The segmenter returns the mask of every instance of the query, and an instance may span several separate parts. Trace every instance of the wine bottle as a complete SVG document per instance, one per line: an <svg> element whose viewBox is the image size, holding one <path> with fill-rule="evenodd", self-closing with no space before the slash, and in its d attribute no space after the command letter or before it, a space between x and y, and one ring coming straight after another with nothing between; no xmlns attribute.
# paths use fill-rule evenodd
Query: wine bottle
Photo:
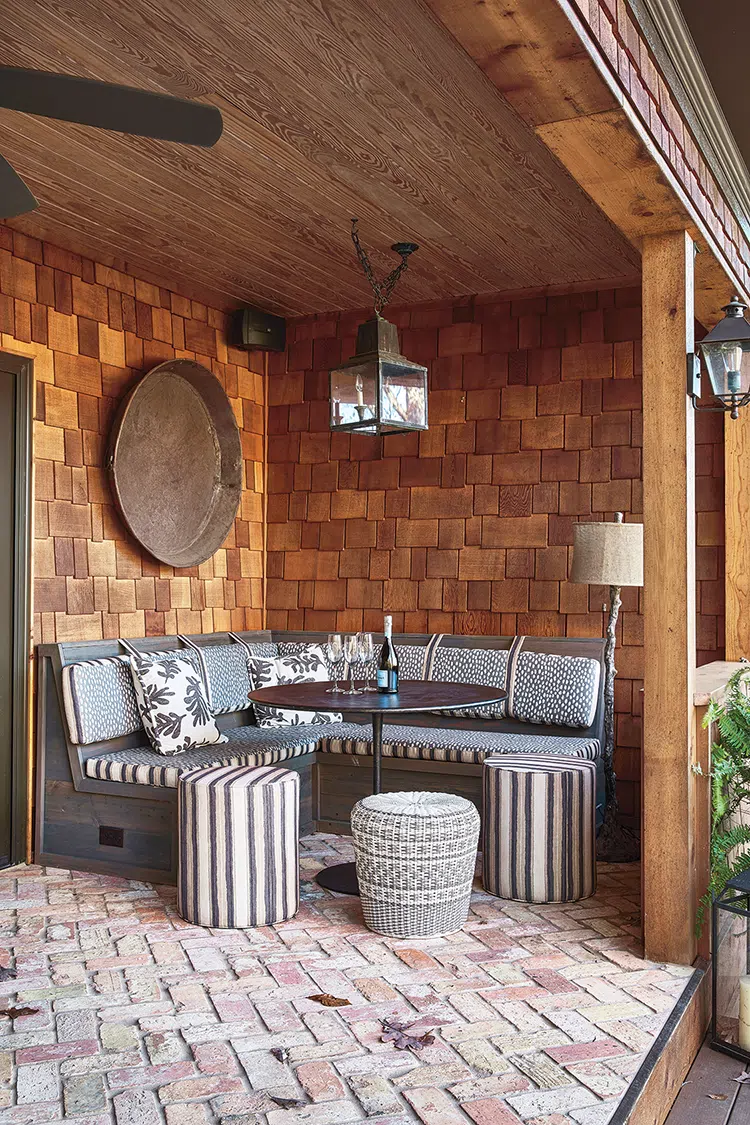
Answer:
<svg viewBox="0 0 750 1125"><path fill-rule="evenodd" d="M377 688L380 693L387 694L396 694L398 690L398 658L392 640L392 616L385 616L384 623L384 630L385 638L381 650L377 673Z"/></svg>

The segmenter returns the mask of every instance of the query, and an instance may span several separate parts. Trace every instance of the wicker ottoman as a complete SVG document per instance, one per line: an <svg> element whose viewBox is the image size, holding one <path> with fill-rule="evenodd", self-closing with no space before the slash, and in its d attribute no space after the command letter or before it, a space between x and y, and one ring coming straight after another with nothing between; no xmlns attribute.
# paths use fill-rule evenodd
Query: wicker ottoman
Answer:
<svg viewBox="0 0 750 1125"><path fill-rule="evenodd" d="M439 936L460 930L468 916L476 859L480 820L476 807L462 797L440 793L401 792L375 795L358 802L352 810L351 822L360 892L365 922L371 930L389 937L408 938Z"/></svg>
<svg viewBox="0 0 750 1125"><path fill-rule="evenodd" d="M181 774L178 781L178 838L179 842L178 911L187 922L214 928L253 928L283 921L295 915L299 905L298 842L299 774L279 767L214 766Z"/></svg>
<svg viewBox="0 0 750 1125"><path fill-rule="evenodd" d="M592 761L548 755L504 755L485 759L483 767L483 883L486 891L501 898L537 903L570 902L592 895L596 888L595 804L596 784L596 765Z"/></svg>

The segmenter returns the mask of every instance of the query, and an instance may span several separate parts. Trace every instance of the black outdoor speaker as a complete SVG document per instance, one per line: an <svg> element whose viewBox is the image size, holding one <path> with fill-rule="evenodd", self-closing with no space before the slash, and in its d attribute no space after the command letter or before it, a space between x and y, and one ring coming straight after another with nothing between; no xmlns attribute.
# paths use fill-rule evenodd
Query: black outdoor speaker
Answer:
<svg viewBox="0 0 750 1125"><path fill-rule="evenodd" d="M284 318L270 314L254 307L247 307L236 312L234 322L234 343L238 347L250 350L258 349L283 352L286 345L286 322Z"/></svg>

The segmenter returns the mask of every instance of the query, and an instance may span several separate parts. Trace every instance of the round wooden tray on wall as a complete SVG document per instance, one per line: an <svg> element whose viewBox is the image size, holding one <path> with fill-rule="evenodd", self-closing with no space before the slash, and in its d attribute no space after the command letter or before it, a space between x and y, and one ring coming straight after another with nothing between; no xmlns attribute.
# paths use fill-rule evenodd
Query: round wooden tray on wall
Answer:
<svg viewBox="0 0 750 1125"><path fill-rule="evenodd" d="M128 530L143 547L158 560L178 568L192 567L208 559L223 543L232 526L242 495L242 447L235 416L223 387L209 370L190 359L164 362L143 376L121 404L110 435L107 463L114 498Z"/></svg>

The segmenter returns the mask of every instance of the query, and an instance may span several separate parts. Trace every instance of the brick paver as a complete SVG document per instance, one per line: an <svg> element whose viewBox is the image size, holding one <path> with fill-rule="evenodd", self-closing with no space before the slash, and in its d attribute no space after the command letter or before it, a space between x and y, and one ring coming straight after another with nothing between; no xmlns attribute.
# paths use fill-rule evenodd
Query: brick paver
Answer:
<svg viewBox="0 0 750 1125"><path fill-rule="evenodd" d="M302 841L302 907L295 918L278 926L248 931L215 931L187 925L176 914L174 888L50 868L18 868L0 873L0 963L15 968L17 977L0 983L0 1008L15 1005L38 1009L13 1021L0 1018L0 1124L33 1125L68 1120L77 1125L350 1125L368 1118L378 1125L605 1125L688 980L691 970L645 962L639 951L637 868L601 868L598 895L580 904L533 906L493 899L476 886L470 919L461 934L445 939L399 941L381 938L364 928L359 899L330 895L311 880L321 865L351 857L351 844L343 838L317 834ZM435 1041L417 1054L381 1041L381 1020L392 1017L433 1031ZM322 991L349 999L347 1007L325 1009L308 998Z"/></svg>

